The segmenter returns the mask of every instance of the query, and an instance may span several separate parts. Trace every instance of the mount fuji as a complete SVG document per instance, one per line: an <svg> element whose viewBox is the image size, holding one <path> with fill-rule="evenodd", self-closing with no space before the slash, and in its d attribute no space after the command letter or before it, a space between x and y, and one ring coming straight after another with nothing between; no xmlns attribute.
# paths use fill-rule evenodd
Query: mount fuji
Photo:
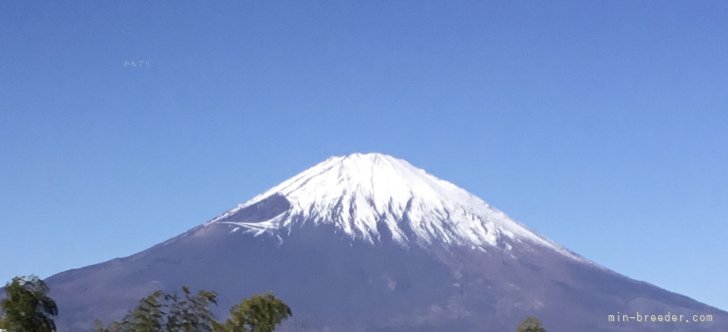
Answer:
<svg viewBox="0 0 728 332"><path fill-rule="evenodd" d="M282 326L281 331L513 331L520 321L530 315L538 316L551 331L728 331L728 312L613 272L539 235L477 197L404 161L387 155L373 153L331 157L209 221L135 255L60 273L46 279L60 308L59 331L89 331L95 318L107 321L119 318L142 297L158 289L173 291L183 285L218 291L221 295L218 315L245 296L271 290L293 308L293 317ZM681 322L622 321L623 316L662 315L684 315ZM692 317L711 315L713 322L695 322Z"/></svg>

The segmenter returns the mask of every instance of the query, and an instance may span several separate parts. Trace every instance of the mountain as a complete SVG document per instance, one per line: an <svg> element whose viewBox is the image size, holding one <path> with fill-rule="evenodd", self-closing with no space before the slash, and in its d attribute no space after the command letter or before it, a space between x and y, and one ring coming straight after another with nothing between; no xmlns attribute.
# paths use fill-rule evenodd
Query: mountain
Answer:
<svg viewBox="0 0 728 332"><path fill-rule="evenodd" d="M211 220L165 242L131 256L57 274L47 280L62 311L58 321L59 331L87 331L96 317L106 321L119 318L142 297L158 289L174 291L182 285L215 290L221 294L218 315L224 318L226 309L251 294L271 290L293 308L293 317L283 325L282 331L514 331L519 321L532 314L541 318L550 331L728 331L728 313L640 281L633 280L602 267L541 236L466 191L400 159L380 154L355 154L328 159ZM638 315L683 315L683 322L608 322L609 315ZM712 315L713 322L692 322L693 315Z"/></svg>

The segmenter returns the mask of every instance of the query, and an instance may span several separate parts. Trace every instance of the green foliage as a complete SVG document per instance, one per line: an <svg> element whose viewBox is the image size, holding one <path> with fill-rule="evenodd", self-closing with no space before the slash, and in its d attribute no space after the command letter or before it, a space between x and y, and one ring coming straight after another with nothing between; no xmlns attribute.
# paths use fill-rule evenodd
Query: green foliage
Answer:
<svg viewBox="0 0 728 332"><path fill-rule="evenodd" d="M263 295L255 295L230 309L230 318L224 323L218 322L208 307L212 304L217 305L217 296L215 292L201 290L194 296L188 287L183 287L181 296L177 294L166 294L161 291L155 292L139 301L137 307L126 315L121 321L114 322L106 326L97 320L93 331L100 332L272 332L282 321L291 316L291 309L282 301L270 293Z"/></svg>
<svg viewBox="0 0 728 332"><path fill-rule="evenodd" d="M267 294L261 295L255 295L232 308L230 312L230 317L225 325L227 332L271 332L284 320L292 315L291 310L285 303L268 292Z"/></svg>
<svg viewBox="0 0 728 332"><path fill-rule="evenodd" d="M183 287L183 298L179 298L177 294L171 295L167 295L166 298L171 304L169 308L167 327L168 331L213 332L217 322L209 308L210 303L216 305L216 294L210 291L200 290L196 296L192 296L188 287Z"/></svg>
<svg viewBox="0 0 728 332"><path fill-rule="evenodd" d="M213 332L218 324L209 308L209 304L216 304L217 295L213 292L201 290L194 296L188 287L182 287L183 293L181 297L177 294L166 294L161 291L157 291L139 301L137 307L125 316L121 321L113 322L107 326L96 320L94 331L99 332Z"/></svg>
<svg viewBox="0 0 728 332"><path fill-rule="evenodd" d="M163 326L164 313L162 310L164 304L159 301L164 297L164 293L160 291L156 291L150 295L140 300L139 304L136 309L131 313L130 322L136 332L154 332L161 331Z"/></svg>
<svg viewBox="0 0 728 332"><path fill-rule="evenodd" d="M0 322L0 327L9 331L16 332L48 332L55 331L55 324L53 319L58 313L58 309L54 300L48 296L49 288L42 280L35 276L28 276L24 277L14 277L4 288L7 297L0 302L0 306L4 314Z"/></svg>
<svg viewBox="0 0 728 332"><path fill-rule="evenodd" d="M132 328L126 327L128 328L123 328L121 322L115 322L111 323L108 327L103 325L102 322L97 319L96 321L95 319L95 326L93 330L93 331L98 332L115 332L128 331Z"/></svg>
<svg viewBox="0 0 728 332"><path fill-rule="evenodd" d="M541 321L537 317L530 316L520 323L515 332L548 332L542 325Z"/></svg>

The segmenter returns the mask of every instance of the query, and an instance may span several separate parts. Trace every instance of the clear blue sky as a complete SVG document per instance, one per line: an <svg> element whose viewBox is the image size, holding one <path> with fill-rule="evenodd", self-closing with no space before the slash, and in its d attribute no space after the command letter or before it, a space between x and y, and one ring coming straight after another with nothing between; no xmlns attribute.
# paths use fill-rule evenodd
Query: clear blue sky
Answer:
<svg viewBox="0 0 728 332"><path fill-rule="evenodd" d="M0 280L31 273L46 277L61 271L135 253L203 222L329 156L374 151L401 157L465 188L544 235L609 268L728 310L728 240L728 2L724 1L180 1L82 1L1 1L0 11L0 231L4 249L0 253ZM134 60L142 66L123 66Z"/></svg>

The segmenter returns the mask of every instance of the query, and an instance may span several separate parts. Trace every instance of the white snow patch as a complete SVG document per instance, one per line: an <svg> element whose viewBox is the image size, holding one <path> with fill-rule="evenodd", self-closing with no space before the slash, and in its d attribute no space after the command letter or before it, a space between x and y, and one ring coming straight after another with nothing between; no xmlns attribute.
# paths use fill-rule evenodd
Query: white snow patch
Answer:
<svg viewBox="0 0 728 332"><path fill-rule="evenodd" d="M318 224L329 224L352 237L374 243L382 237L378 228L385 227L396 242L405 245L411 242L428 244L465 245L485 251L485 247L495 247L500 239L509 239L516 243L526 241L551 249L576 260L584 260L562 247L540 236L475 196L451 183L438 178L404 160L377 153L357 154L332 157L308 169L212 220L207 225L217 222L237 225L257 235L292 227L293 220L310 220ZM224 222L225 218L274 194L281 194L292 204L290 210L271 219L259 222ZM512 247L506 243L506 251Z"/></svg>

